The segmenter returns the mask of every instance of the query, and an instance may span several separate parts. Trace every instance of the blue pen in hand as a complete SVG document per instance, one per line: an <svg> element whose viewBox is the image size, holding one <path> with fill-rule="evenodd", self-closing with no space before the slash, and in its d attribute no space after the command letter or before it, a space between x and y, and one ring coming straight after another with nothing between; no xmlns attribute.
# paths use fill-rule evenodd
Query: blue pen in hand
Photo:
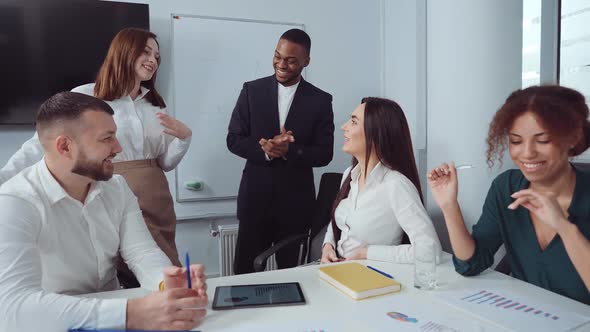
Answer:
<svg viewBox="0 0 590 332"><path fill-rule="evenodd" d="M393 279L395 278L393 276L389 274L379 270L371 266L369 266L367 265L368 268L388 278Z"/></svg>
<svg viewBox="0 0 590 332"><path fill-rule="evenodd" d="M186 271L188 288L192 288L191 276L190 267L190 263L189 254L187 251L185 258Z"/></svg>

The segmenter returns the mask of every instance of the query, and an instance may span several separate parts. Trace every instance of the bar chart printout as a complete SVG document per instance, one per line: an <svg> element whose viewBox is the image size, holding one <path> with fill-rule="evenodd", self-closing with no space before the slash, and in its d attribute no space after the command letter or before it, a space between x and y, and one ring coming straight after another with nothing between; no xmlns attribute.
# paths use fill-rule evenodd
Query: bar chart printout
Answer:
<svg viewBox="0 0 590 332"><path fill-rule="evenodd" d="M451 291L443 291L438 294L444 301L463 310L470 312L484 319L508 328L518 330L555 331L568 331L586 323L590 321L590 317L584 316L574 313L563 311L544 303L536 303L532 300L518 294L514 294L509 290L498 291L489 289L474 289L461 292Z"/></svg>

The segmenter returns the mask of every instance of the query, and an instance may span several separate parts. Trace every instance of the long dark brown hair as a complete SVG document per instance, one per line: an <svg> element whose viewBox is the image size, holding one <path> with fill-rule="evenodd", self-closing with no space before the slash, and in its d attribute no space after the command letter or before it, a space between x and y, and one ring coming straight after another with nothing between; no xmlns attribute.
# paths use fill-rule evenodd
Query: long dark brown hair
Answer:
<svg viewBox="0 0 590 332"><path fill-rule="evenodd" d="M377 158L387 168L398 171L405 176L414 184L423 202L423 198L418 173L415 161L409 128L404 112L396 102L388 99L372 97L366 97L362 99L361 104L365 104L364 117L364 128L366 144L365 151L365 178L368 171L368 163L374 147ZM331 221L335 242L339 241L342 231L337 227L335 219L335 211L341 201L349 196L352 176L350 171L336 197L332 210ZM352 168L358 164L358 160L353 157Z"/></svg>
<svg viewBox="0 0 590 332"><path fill-rule="evenodd" d="M118 32L111 43L106 57L97 75L94 90L95 97L104 100L111 101L122 97L131 92L135 85L136 74L134 66L136 61L145 49L148 39L152 38L158 43L155 34L147 30L136 28L127 28ZM153 105L161 108L165 108L166 104L155 88L157 72L156 70L150 80L141 82L140 85L151 90L144 97ZM157 61L159 67L161 60L158 56Z"/></svg>
<svg viewBox="0 0 590 332"><path fill-rule="evenodd" d="M516 118L527 112L532 112L548 133L560 140L568 139L581 132L581 137L569 152L569 156L577 156L590 147L590 124L588 120L589 110L584 97L580 92L569 88L555 85L546 85L544 86L533 86L515 91L508 97L503 105L496 113L489 127L487 139L487 147L486 156L489 167L493 167L495 159L502 163L502 156L508 144L508 135Z"/></svg>

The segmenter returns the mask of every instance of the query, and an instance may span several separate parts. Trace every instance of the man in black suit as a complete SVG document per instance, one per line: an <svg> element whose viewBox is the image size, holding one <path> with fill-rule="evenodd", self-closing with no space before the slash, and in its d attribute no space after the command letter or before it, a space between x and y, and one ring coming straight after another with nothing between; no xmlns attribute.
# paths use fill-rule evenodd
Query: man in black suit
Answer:
<svg viewBox="0 0 590 332"><path fill-rule="evenodd" d="M310 62L311 39L303 30L292 29L285 32L279 40L273 58L274 75L245 83L233 111L228 130L227 145L231 152L247 160L242 176L238 196L237 216L239 220L239 229L234 261L234 270L236 274L253 272L253 262L255 257L273 244L293 234L305 232L309 227L315 196L315 188L312 168L326 166L332 159L333 153L334 129L332 105L332 96L309 83L301 77L301 72ZM297 262L299 246L291 246L283 249L276 254L279 268L294 267Z"/></svg>

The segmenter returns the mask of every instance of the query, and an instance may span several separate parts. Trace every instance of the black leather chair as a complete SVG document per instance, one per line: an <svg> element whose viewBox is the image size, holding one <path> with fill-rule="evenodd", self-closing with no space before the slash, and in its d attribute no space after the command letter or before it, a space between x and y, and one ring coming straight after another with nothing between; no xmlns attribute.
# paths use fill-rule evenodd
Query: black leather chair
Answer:
<svg viewBox="0 0 590 332"><path fill-rule="evenodd" d="M254 261L254 271L259 272L265 269L268 258L286 246L299 242L301 248L298 260L298 266L320 257L311 259L308 255L308 249L310 246L310 242L322 242L325 231L331 219L331 212L334 201L339 190L342 177L342 173L324 173L321 177L319 189L316 199L313 216L310 227L307 233L296 234L280 241L257 256ZM321 243L319 244L319 252L321 257ZM313 250L318 250L313 246Z"/></svg>
<svg viewBox="0 0 590 332"><path fill-rule="evenodd" d="M590 172L590 162L574 162L572 163L576 169L586 172Z"/></svg>
<svg viewBox="0 0 590 332"><path fill-rule="evenodd" d="M504 257L503 257L495 268L496 271L504 274L509 275L511 274L511 270L510 261L508 254L505 254Z"/></svg>
<svg viewBox="0 0 590 332"><path fill-rule="evenodd" d="M328 226L328 224L326 224L310 241L308 257L308 262L312 262L320 260L322 255L322 251L323 243Z"/></svg>

